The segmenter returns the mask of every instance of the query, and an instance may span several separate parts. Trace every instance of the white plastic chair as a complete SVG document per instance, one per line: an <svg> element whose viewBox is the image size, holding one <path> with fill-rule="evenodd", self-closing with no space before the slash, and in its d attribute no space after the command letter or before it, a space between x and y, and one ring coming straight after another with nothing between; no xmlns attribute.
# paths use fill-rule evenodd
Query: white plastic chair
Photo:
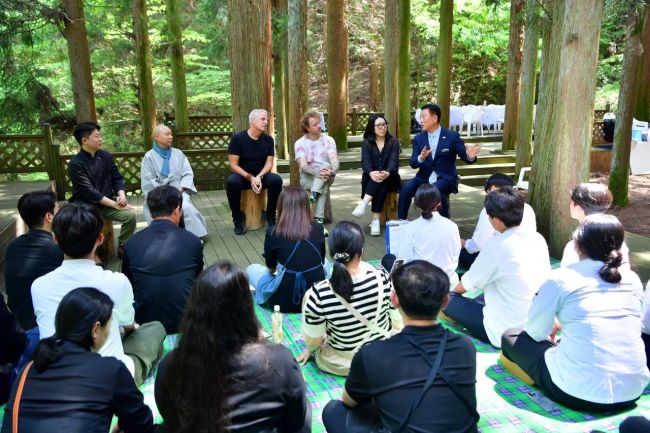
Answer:
<svg viewBox="0 0 650 433"><path fill-rule="evenodd" d="M483 134L483 126L481 122L481 118L484 112L483 107L478 107L470 106L464 115L464 124L467 124L467 128L468 136L471 136L471 130L473 126L476 126L477 136L479 129L482 136Z"/></svg>
<svg viewBox="0 0 650 433"><path fill-rule="evenodd" d="M457 107L451 107L450 110L449 129L453 129L454 127L458 128L459 132L462 132L463 122L463 113L461 109Z"/></svg>
<svg viewBox="0 0 650 433"><path fill-rule="evenodd" d="M517 183L517 188L523 190L528 190L529 186L529 181L524 181L525 173L526 173L531 171L531 167L523 167L520 171L519 177Z"/></svg>

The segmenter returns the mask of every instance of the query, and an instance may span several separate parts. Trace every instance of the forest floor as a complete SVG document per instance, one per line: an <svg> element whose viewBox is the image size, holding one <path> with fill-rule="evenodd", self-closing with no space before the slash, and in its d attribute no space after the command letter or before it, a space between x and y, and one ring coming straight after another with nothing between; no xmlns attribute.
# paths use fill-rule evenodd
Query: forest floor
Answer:
<svg viewBox="0 0 650 433"><path fill-rule="evenodd" d="M625 230L643 236L650 237L650 225L648 221L650 214L650 174L645 175L629 175L629 204L625 207L612 209L610 213L617 216L624 225ZM592 175L590 181L603 183L607 185L609 176L598 173Z"/></svg>

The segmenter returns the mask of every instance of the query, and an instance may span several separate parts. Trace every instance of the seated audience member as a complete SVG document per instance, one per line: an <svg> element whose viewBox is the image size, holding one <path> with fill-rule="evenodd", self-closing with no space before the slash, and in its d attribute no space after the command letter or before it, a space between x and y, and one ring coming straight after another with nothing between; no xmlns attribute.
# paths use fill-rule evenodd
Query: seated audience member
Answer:
<svg viewBox="0 0 650 433"><path fill-rule="evenodd" d="M159 366L155 386L156 404L164 421L163 432L238 432L247 433L276 431L280 433L311 432L311 410L302 373L289 350L279 344L266 343L260 337L260 325L255 315L252 298L245 274L227 262L219 262L205 270L198 278L188 300L181 326L182 337L177 348L164 357Z"/></svg>
<svg viewBox="0 0 650 433"><path fill-rule="evenodd" d="M18 202L18 210L21 217L30 230L12 241L5 251L5 284L8 306L27 335L28 341L22 362L18 366L19 370L29 358L39 341L38 329L32 301L31 288L33 281L37 278L48 273L60 266L63 260L63 253L52 237L52 222L58 209L58 205L55 193L51 191L37 191L22 195Z"/></svg>
<svg viewBox="0 0 650 433"><path fill-rule="evenodd" d="M226 192L233 219L235 235L243 235L246 231L245 216L240 208L241 202L241 191L251 189L257 194L261 193L262 189L268 189L266 216L268 226L275 225L277 201L282 188L282 178L278 175L271 172L275 155L274 139L265 133L268 126L268 114L266 110L256 109L249 114L249 129L235 133L231 139L228 148L228 158L232 174L228 177L226 185Z"/></svg>
<svg viewBox="0 0 650 433"><path fill-rule="evenodd" d="M320 114L315 111L309 111L304 116L301 122L301 128L304 135L295 142L295 158L298 163L300 171L300 186L309 192L309 202L315 203L314 212L314 220L322 224L324 221L324 217L327 195L339 168L339 161L337 153L336 144L332 138L322 132L320 126Z"/></svg>
<svg viewBox="0 0 650 433"><path fill-rule="evenodd" d="M391 329L401 329L402 325L401 317L390 302L392 286L389 276L385 271L376 269L362 260L364 241L364 235L360 226L353 222L344 221L337 223L329 237L330 253L334 261L331 278L317 283L307 291L304 299L302 331L305 337L306 349L297 359L303 366L308 362L312 354L316 351L316 363L321 370L334 374L345 376L349 370L352 357L364 344L389 337Z"/></svg>
<svg viewBox="0 0 650 433"><path fill-rule="evenodd" d="M446 330L436 319L440 309L448 302L449 281L444 271L425 261L417 260L397 268L392 275L394 290L392 301L404 320L404 330L389 339L364 346L354 356L341 401L335 400L329 402L323 411L323 422L328 432L344 433L358 431L476 432L479 415L476 410L476 351L469 337ZM432 366L440 363L436 373L432 373Z"/></svg>
<svg viewBox="0 0 650 433"><path fill-rule="evenodd" d="M642 338L644 342L647 364L647 365L650 370L650 279L646 286L644 293L642 305L643 308L642 313Z"/></svg>
<svg viewBox="0 0 650 433"><path fill-rule="evenodd" d="M491 223L484 207L480 213L476 226L471 239L461 240L461 244L462 248L460 252L459 261L460 268L469 269L481 250L489 240L493 237L496 232ZM486 194L505 186L514 187L514 182L510 176L501 173L497 173L490 176L486 181L484 189ZM521 227L536 232L537 230L535 213L533 209L529 204L524 203L524 212Z"/></svg>
<svg viewBox="0 0 650 433"><path fill-rule="evenodd" d="M198 237L178 226L181 219L184 195L177 188L170 186L161 186L153 189L147 196L147 204L153 218L151 225L133 235L126 243L122 265L122 271L132 284L135 301L135 320L139 323L158 321L164 326L167 334L177 333L182 313L194 281L203 269L203 247Z"/></svg>
<svg viewBox="0 0 650 433"><path fill-rule="evenodd" d="M400 146L398 140L388 132L388 124L384 116L377 114L371 114L364 132L362 148L362 199L351 214L359 219L364 214L368 203L372 202L371 208L372 218L370 235L375 236L380 236L380 217L388 193L398 191L401 185L401 180L399 174L399 152Z"/></svg>
<svg viewBox="0 0 650 433"><path fill-rule="evenodd" d="M107 340L111 329L111 318L113 303L109 296L93 288L81 287L71 291L63 297L56 313L54 335L41 341L34 354L34 359L22 371L20 380L16 380L9 402L6 407L1 433L11 433L14 418L13 401L18 400L18 433L64 432L105 433L109 431L113 415L117 415L120 432L154 432L153 416L123 363L111 357L101 357L96 353Z"/></svg>
<svg viewBox="0 0 650 433"><path fill-rule="evenodd" d="M451 300L443 313L466 328L475 338L500 348L502 334L508 328L521 327L525 324L528 310L535 294L548 275L551 268L547 244L541 234L520 228L524 211L524 200L518 192L509 187L504 187L488 194L485 201L485 209L492 225L498 233L489 240L482 252L451 293ZM473 299L462 296L465 292L471 292L483 289L484 294Z"/></svg>
<svg viewBox="0 0 650 433"><path fill-rule="evenodd" d="M539 386L548 397L574 410L591 412L616 411L632 407L650 381L650 373L647 368L641 333L641 313L642 285L637 275L630 270L621 267L622 259L621 248L625 230L616 217L609 215L591 215L586 218L574 234L574 241L580 257L580 262L553 271L534 298L524 330L511 328L503 334L502 343L503 355L516 364ZM561 328L561 341L557 342L555 335Z"/></svg>
<svg viewBox="0 0 650 433"><path fill-rule="evenodd" d="M3 338L0 338L0 405L5 403L8 399L11 386L19 370L16 367L24 351L27 341L27 337L14 316L8 309L4 301L4 297L0 295L0 334Z"/></svg>
<svg viewBox="0 0 650 433"><path fill-rule="evenodd" d="M582 183L574 188L571 193L570 210L571 217L576 220L581 224L588 215L605 213L610 207L612 203L612 195L607 186L599 183ZM564 249L560 266L565 267L571 264L576 263L580 260L572 238L567 244ZM627 245L624 241L621 250L623 257L623 266L630 268L629 249Z"/></svg>
<svg viewBox="0 0 650 433"><path fill-rule="evenodd" d="M401 186L399 198L398 213L399 219L407 219L409 209L413 198L419 186L425 183L435 184L442 196L441 216L449 218L448 199L449 194L458 192L458 176L456 166L456 157L459 157L468 164L476 163L480 150L478 145L470 147L466 146L457 132L446 129L441 126L441 111L438 105L429 103L422 106L420 117L423 131L414 137L410 164L411 168L418 169L417 175Z"/></svg>
<svg viewBox="0 0 650 433"><path fill-rule="evenodd" d="M194 205L191 198L191 194L198 193L193 180L194 176L192 168L185 154L180 150L172 147L173 136L171 129L161 124L155 127L153 133L153 147L145 155L141 164L141 189L146 198L153 189L160 186L170 186L179 189L183 196L182 220L184 224L184 228L200 238L208 235L204 218ZM147 202L145 200L144 214L148 224L151 224L152 218Z"/></svg>
<svg viewBox="0 0 650 433"><path fill-rule="evenodd" d="M80 151L71 159L68 169L68 174L72 183L72 195L69 201L71 203L96 205L103 214L104 219L121 222L121 227L118 242L118 255L121 259L124 243L134 233L136 226L136 214L134 208L127 203L124 188L124 180L117 167L110 153L102 149L102 139L99 132L100 126L92 122L85 122L76 125L74 129L74 136L81 147Z"/></svg>
<svg viewBox="0 0 650 433"><path fill-rule="evenodd" d="M307 192L295 186L288 186L283 189L278 202L278 219L276 225L267 228L264 245L264 254L266 265L254 264L248 266L246 273L251 285L256 288L255 295L257 303L272 310L275 305L279 305L282 312L299 314L305 293L312 284L326 278L323 265L326 252L323 226L319 223L311 221Z"/></svg>
<svg viewBox="0 0 650 433"><path fill-rule="evenodd" d="M108 295L114 303L111 330L106 341L97 352L103 356L114 357L123 362L135 379L137 385L141 384L159 355L165 335L163 327L158 321L139 325L134 322L133 291L130 282L123 274L106 270L95 264L94 257L96 248L103 242L104 237L102 233L103 219L101 212L94 206L87 205L69 204L59 211L53 220L53 229L55 240L64 253L65 258L61 266L49 273L35 280L32 286L32 298L41 340L52 336L55 332L55 315L62 298L72 290L79 287L93 287ZM125 335L120 339L122 328Z"/></svg>
<svg viewBox="0 0 650 433"><path fill-rule="evenodd" d="M390 254L385 256L381 263L385 269L391 270L395 258L409 262L415 260L424 260L442 269L447 275L450 281L451 287L455 287L459 280L455 271L458 265L458 257L460 249L460 239L458 226L453 222L439 214L441 203L440 193L434 185L428 184L423 184L418 189L415 196L415 206L421 210L421 217L403 226L398 249L396 256Z"/></svg>

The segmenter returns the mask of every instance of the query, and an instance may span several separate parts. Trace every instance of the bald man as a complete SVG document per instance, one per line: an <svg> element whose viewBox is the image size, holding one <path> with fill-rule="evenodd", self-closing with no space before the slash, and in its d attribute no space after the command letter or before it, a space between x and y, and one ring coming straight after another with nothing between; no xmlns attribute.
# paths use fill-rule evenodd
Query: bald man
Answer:
<svg viewBox="0 0 650 433"><path fill-rule="evenodd" d="M178 188L182 194L182 209L184 225L186 229L198 237L203 238L207 236L205 219L192 203L191 195L197 192L193 179L193 171L187 158L181 150L172 147L173 138L172 131L166 126L161 124L155 127L153 133L153 148L145 154L141 166L141 188L146 198L149 192L159 186L170 186ZM144 214L147 224L151 223L152 219L145 200Z"/></svg>

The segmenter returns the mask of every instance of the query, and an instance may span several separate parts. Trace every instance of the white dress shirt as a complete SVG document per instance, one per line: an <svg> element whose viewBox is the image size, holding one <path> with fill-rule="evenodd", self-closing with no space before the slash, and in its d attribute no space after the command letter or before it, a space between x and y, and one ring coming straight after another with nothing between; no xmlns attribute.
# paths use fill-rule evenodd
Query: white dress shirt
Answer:
<svg viewBox="0 0 650 433"><path fill-rule="evenodd" d="M571 396L594 403L608 404L633 400L639 397L648 384L650 377L646 364L644 344L641 338L641 310L643 291L641 282L637 275L629 269L619 268L622 278L618 284L605 282L598 274L604 262L585 259L578 263L552 271L548 280L542 285L531 306L526 331L536 341L544 341L550 332L556 318L562 327L560 343L545 352L545 362L554 384Z"/></svg>
<svg viewBox="0 0 650 433"><path fill-rule="evenodd" d="M572 238L566 245L563 251L560 267L566 267L572 264L578 263L580 260L578 253L575 248L575 243ZM621 252L623 259L622 266L630 270L629 248L624 240L621 247Z"/></svg>
<svg viewBox="0 0 650 433"><path fill-rule="evenodd" d="M645 334L650 334L650 279L647 284L643 299L642 323L642 329Z"/></svg>
<svg viewBox="0 0 650 433"><path fill-rule="evenodd" d="M447 218L441 216L438 212L434 212L432 218L428 220L421 217L405 225L402 229L403 233L396 257L407 262L419 259L424 260L442 269L449 276L451 287L455 287L459 280L455 271L458 266L458 257L460 253L460 239L458 226Z"/></svg>
<svg viewBox="0 0 650 433"><path fill-rule="evenodd" d="M500 348L502 335L508 328L523 328L526 322L528 310L535 294L546 279L551 268L547 244L545 240L540 234L517 226L495 234L487 243L471 267L462 277L462 285L468 292L483 289L485 302L483 323L491 344Z"/></svg>
<svg viewBox="0 0 650 433"><path fill-rule="evenodd" d="M464 247L468 253L474 254L480 252L485 245L494 235L496 231L491 224L485 208L484 207L480 213L476 227L471 239L466 240ZM522 221L520 227L533 232L537 231L535 212L529 204L525 203Z"/></svg>
<svg viewBox="0 0 650 433"><path fill-rule="evenodd" d="M120 273L104 270L95 264L93 260L83 259L66 259L59 268L35 280L31 289L34 308L41 339L47 338L55 334L55 315L60 302L64 296L74 289L81 287L93 287L109 296L114 302L112 317L112 324L108 338L99 351L100 355L114 357L122 361L133 375L134 371L134 364L132 359L124 354L119 327L134 324L133 289L127 277Z"/></svg>

